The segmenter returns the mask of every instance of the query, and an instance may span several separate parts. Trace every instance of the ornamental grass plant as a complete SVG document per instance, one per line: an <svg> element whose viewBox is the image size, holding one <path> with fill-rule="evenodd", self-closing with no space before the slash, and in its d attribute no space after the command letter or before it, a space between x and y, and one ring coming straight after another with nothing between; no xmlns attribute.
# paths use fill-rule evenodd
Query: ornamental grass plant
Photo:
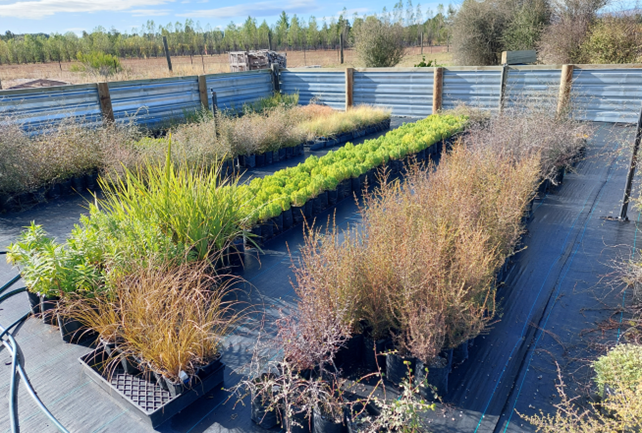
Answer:
<svg viewBox="0 0 642 433"><path fill-rule="evenodd" d="M233 298L232 281L213 273L210 261L198 261L179 264L150 260L148 265L140 266L125 275L115 277L110 282L111 290L93 297L74 296L67 299L60 308L66 316L78 320L85 326L98 332L103 341L117 344L118 355L112 359L112 366L123 357L137 360L142 370L153 372L180 384L183 371L189 377L195 377L199 367L209 364L220 355L223 340L244 313Z"/></svg>
<svg viewBox="0 0 642 433"><path fill-rule="evenodd" d="M73 177L91 173L102 168L105 160L120 154L121 145L140 139L141 131L133 125L118 125L110 123L95 127L87 128L83 118L69 117L56 124L45 125L39 134L33 135L21 128L19 120L8 117L0 117L1 132L0 137L0 195L11 195L35 190Z"/></svg>

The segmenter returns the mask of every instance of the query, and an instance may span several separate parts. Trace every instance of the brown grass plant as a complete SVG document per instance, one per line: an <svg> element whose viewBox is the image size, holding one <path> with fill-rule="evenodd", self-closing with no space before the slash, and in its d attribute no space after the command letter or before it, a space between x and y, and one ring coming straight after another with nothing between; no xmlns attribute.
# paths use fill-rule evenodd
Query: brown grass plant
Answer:
<svg viewBox="0 0 642 433"><path fill-rule="evenodd" d="M381 187L366 197L361 213L363 224L342 233L331 231L322 236L318 232L309 231L295 270L297 292L301 299L299 307L309 311L310 320L329 314L342 320L355 332L363 332L375 339L392 337L401 353L414 356L426 362L432 360L444 346L454 347L482 332L495 314L495 275L507 256L513 253L523 232L522 217L536 189L540 169L537 154L516 161L483 148L471 149L460 144L443 156L439 165L423 169L411 166L405 183L384 181Z"/></svg>
<svg viewBox="0 0 642 433"><path fill-rule="evenodd" d="M195 374L197 368L214 360L220 353L223 339L242 315L238 302L234 301L230 287L232 282L212 273L210 261L184 263L176 266L169 263L145 266L127 275L117 276L109 283L111 290L92 298L67 299L63 314L79 321L89 328L98 332L103 340L116 343L120 351L119 357L130 357L140 361L142 369L152 371L174 381L178 380L181 370L191 376Z"/></svg>
<svg viewBox="0 0 642 433"><path fill-rule="evenodd" d="M118 125L109 123L98 126L87 126L83 118L68 117L59 123L44 125L38 135L31 135L20 128L18 118L1 117L0 122L2 129L0 136L0 194L13 194L36 189L74 176L81 175L100 169L105 165L104 161L122 156L120 150L124 143L128 143L140 137L140 130L132 125Z"/></svg>

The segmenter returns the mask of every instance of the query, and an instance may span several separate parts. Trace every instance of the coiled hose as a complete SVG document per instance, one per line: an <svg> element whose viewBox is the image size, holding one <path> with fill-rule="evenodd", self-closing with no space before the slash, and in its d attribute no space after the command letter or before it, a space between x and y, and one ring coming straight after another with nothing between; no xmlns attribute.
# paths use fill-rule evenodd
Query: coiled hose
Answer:
<svg viewBox="0 0 642 433"><path fill-rule="evenodd" d="M10 333L11 329L19 325L29 317L30 312L27 312L12 324L5 328L0 323L0 340L7 349L12 358L11 367L10 398L10 420L12 433L19 433L20 430L17 410L18 386L18 374L24 383L28 393L34 400L39 408L62 433L70 433L53 415L46 407L38 397L29 380L23 368L20 356L21 352L19 346L14 338ZM26 291L25 287L17 289L4 293L21 279L19 274L0 288L0 303L13 296ZM0 252L0 256L6 254L6 252Z"/></svg>

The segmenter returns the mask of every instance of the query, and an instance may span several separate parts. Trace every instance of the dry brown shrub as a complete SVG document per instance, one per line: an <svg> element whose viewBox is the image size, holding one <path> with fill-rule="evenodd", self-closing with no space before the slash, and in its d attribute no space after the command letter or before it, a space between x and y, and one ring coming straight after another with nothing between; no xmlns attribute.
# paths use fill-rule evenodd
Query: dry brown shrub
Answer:
<svg viewBox="0 0 642 433"><path fill-rule="evenodd" d="M301 298L299 308L306 308L307 320L321 323L328 314L344 322L355 332L363 332L375 339L393 337L399 350L427 362L434 358L444 346L454 347L479 334L492 318L495 310L495 275L505 258L513 252L522 233L522 217L536 187L539 174L539 155L524 157L517 161L484 148L472 149L458 144L451 152L443 156L439 166L427 170L411 167L405 184L385 182L374 194L366 196L365 205L361 211L363 225L357 229L350 229L340 235L335 230L321 237L318 232L309 232L302 250L302 258L295 268L297 279L296 291Z"/></svg>
<svg viewBox="0 0 642 433"><path fill-rule="evenodd" d="M593 132L593 127L587 123L578 121L570 117L556 117L554 107L543 101L541 106L526 105L526 108L513 108L505 109L503 113L492 117L486 122L472 126L465 138L466 145L474 149L487 149L496 154L518 162L525 158L530 158L539 154L541 173L541 178L554 181L557 172L561 167L571 170L574 163L580 158L587 139Z"/></svg>

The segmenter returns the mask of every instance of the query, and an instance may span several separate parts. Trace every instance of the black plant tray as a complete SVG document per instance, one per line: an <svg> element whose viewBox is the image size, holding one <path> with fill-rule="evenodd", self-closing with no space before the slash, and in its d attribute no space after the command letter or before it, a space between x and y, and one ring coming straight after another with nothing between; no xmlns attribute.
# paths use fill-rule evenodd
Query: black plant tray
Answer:
<svg viewBox="0 0 642 433"><path fill-rule="evenodd" d="M221 363L220 367L185 391L176 397L172 397L168 391L162 389L156 382L154 378L147 378L141 374L135 375L126 374L120 366L114 370L110 381L104 371L108 357L101 347L79 358L79 359L87 375L97 384L111 395L122 402L140 416L145 421L154 428L160 425L213 389L223 383L225 366Z"/></svg>

